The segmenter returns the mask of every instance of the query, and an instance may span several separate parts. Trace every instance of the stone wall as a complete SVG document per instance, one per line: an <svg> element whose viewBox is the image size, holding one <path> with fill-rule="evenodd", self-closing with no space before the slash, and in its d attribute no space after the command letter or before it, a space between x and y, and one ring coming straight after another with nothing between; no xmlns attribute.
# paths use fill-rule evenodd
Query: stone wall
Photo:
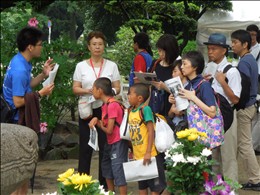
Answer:
<svg viewBox="0 0 260 195"><path fill-rule="evenodd" d="M58 124L56 128L53 130L53 134L49 132L45 134L40 134L39 137L39 152L40 160L48 160L69 159L78 159L79 147L79 131L78 122L72 121L66 121L68 122L62 124Z"/></svg>

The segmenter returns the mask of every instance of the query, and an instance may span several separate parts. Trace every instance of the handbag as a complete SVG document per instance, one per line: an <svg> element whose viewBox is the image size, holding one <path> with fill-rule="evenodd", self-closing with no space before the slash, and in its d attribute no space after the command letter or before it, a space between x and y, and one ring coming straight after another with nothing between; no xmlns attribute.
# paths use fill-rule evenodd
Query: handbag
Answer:
<svg viewBox="0 0 260 195"><path fill-rule="evenodd" d="M92 107L92 103L89 102L89 98L87 97L81 97L78 101L78 106L79 114L80 118L85 120L91 118L93 113Z"/></svg>
<svg viewBox="0 0 260 195"><path fill-rule="evenodd" d="M124 109L124 114L121 125L120 126L120 138L123 139L131 141L130 136L129 126L128 122L128 118L129 112L128 114L128 109Z"/></svg>
<svg viewBox="0 0 260 195"><path fill-rule="evenodd" d="M207 134L207 138L199 140L203 143L203 144L212 149L218 146L222 145L222 144L224 140L224 128L222 114L221 116L220 110L217 104L216 105L216 117L212 118L204 113L201 108L197 106L194 102L190 101L190 105L187 109L187 116L188 120L189 128L196 128L197 130L201 132L205 132Z"/></svg>

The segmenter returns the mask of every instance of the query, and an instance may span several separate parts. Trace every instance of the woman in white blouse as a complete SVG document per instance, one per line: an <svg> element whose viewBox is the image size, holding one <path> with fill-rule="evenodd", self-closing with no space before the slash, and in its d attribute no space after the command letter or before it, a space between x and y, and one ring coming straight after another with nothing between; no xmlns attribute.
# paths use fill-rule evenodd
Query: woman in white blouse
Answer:
<svg viewBox="0 0 260 195"><path fill-rule="evenodd" d="M112 83L114 93L116 94L120 93L120 76L117 64L109 60L103 58L106 41L105 37L103 33L98 31L93 31L88 34L87 41L87 46L90 53L90 58L78 63L75 70L73 77L73 93L81 97L88 97L92 95L92 87L95 80L100 77L106 77L110 79ZM90 174L90 168L93 149L88 145L89 138L90 134L90 130L88 124L93 117L98 117L100 120L102 115L101 111L102 101L96 101L92 103L93 116L87 119L81 119L79 116L79 133L80 137L79 146L79 160L78 171L81 173L85 173ZM99 155L99 179L100 183L106 187L106 182L102 175L101 167L101 163L103 155L103 148L106 141L106 135L101 129L97 128L98 133Z"/></svg>

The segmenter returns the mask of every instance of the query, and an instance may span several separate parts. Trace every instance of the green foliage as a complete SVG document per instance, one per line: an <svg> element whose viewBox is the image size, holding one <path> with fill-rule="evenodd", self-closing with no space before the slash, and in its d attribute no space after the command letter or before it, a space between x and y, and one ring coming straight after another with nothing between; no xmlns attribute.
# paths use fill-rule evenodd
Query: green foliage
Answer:
<svg viewBox="0 0 260 195"><path fill-rule="evenodd" d="M72 81L73 73L78 62L86 59L89 55L86 51L86 47L83 43L79 43L75 40L71 40L71 38L67 36L60 36L59 39L52 40L50 45L44 41L43 43L42 54L40 58L32 60L33 68L32 72L34 76L38 75L42 71L42 67L46 60L50 57L54 59L54 62L60 65L55 81L55 89L49 98L45 97L40 101L41 109L41 122L46 121L48 124L48 129L52 130L61 119L70 111L74 114L75 110L77 107L77 99L72 90ZM12 7L1 12L1 45L6 47L1 47L1 63L4 63L1 67L1 74L6 72L4 67L8 65L11 59L18 51L16 47L16 35L22 28L26 26L29 19L35 16L39 22L39 28L42 28L48 31L47 26L48 17L33 12L29 3L19 3L16 7ZM43 86L38 86L35 90L39 90ZM3 75L1 75L1 86L3 81Z"/></svg>

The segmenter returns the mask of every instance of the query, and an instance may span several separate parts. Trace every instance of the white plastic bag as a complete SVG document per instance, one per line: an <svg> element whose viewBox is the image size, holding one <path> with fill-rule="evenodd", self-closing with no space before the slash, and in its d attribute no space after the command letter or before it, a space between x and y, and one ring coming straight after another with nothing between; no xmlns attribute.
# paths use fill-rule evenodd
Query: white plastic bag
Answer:
<svg viewBox="0 0 260 195"><path fill-rule="evenodd" d="M78 105L79 115L81 119L87 119L91 117L93 113L92 109L92 105L89 101L89 98L87 97L80 97L80 99L78 101Z"/></svg>
<svg viewBox="0 0 260 195"><path fill-rule="evenodd" d="M170 126L164 120L157 116L156 117L155 135L155 146L158 151L161 152L161 153L166 151L173 143L175 141L174 134Z"/></svg>
<svg viewBox="0 0 260 195"><path fill-rule="evenodd" d="M88 145L92 147L95 151L99 151L98 142L98 135L97 131L95 127L91 128L90 129L90 135Z"/></svg>
<svg viewBox="0 0 260 195"><path fill-rule="evenodd" d="M125 109L124 112L124 116L122 120L122 122L120 126L120 137L121 139L130 140L128 141L132 140L130 138L129 130L128 117L128 109Z"/></svg>

